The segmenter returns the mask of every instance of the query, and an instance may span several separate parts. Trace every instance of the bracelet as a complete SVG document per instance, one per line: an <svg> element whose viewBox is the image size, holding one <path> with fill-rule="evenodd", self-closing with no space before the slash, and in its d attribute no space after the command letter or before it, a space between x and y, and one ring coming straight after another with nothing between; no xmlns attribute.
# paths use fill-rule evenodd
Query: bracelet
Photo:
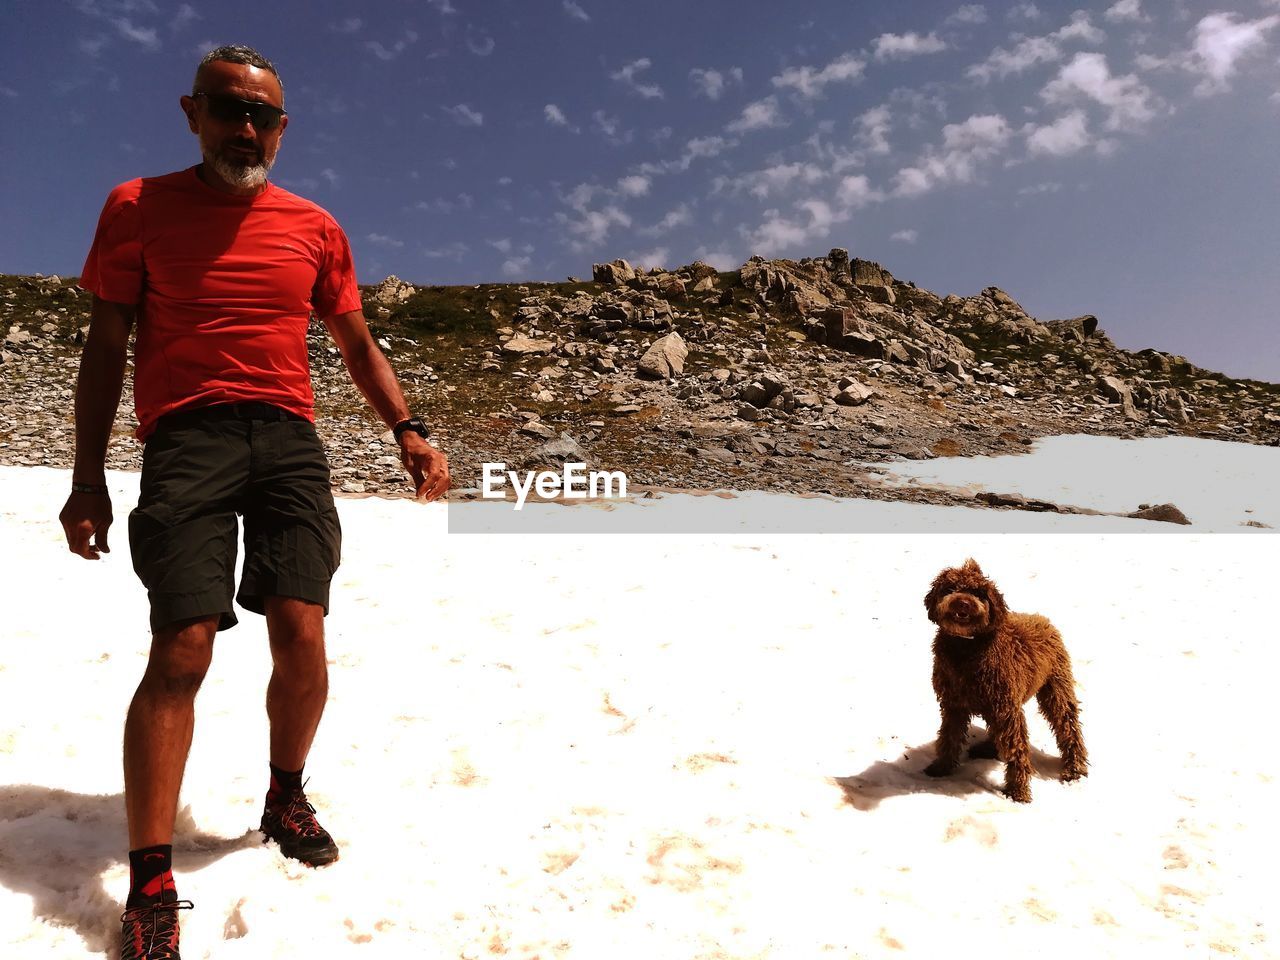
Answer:
<svg viewBox="0 0 1280 960"><path fill-rule="evenodd" d="M97 484L83 483L72 481L72 493L100 495L107 495L109 491L107 485L103 484Z"/></svg>

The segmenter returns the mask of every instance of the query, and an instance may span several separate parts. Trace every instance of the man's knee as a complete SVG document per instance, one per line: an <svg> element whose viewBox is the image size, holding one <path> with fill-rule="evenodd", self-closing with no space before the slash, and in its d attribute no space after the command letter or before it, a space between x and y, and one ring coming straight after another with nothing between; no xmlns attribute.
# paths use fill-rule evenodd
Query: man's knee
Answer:
<svg viewBox="0 0 1280 960"><path fill-rule="evenodd" d="M143 682L155 692L165 696L178 697L193 697L198 690L209 668L217 622L217 617L178 623L164 628L154 633L147 667Z"/></svg>
<svg viewBox="0 0 1280 960"><path fill-rule="evenodd" d="M322 655L324 648L324 610L320 605L295 598L285 597L268 597L265 602L269 640L274 656L309 656Z"/></svg>

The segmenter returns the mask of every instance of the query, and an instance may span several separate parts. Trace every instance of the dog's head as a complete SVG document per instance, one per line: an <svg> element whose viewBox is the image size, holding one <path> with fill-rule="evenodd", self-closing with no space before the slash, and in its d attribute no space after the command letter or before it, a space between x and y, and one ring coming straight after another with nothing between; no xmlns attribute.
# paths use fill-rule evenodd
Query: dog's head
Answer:
<svg viewBox="0 0 1280 960"><path fill-rule="evenodd" d="M944 569L937 575L924 601L930 620L938 624L945 634L970 638L994 632L1008 614L1004 598L994 584L987 578L974 560L969 557L963 566Z"/></svg>

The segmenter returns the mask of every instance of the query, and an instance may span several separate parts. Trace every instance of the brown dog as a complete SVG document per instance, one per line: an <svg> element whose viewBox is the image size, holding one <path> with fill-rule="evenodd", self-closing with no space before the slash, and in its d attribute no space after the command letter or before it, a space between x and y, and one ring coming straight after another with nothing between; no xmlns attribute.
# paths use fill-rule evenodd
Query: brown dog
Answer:
<svg viewBox="0 0 1280 960"><path fill-rule="evenodd" d="M935 579L924 601L930 620L939 626L934 642L933 686L941 709L941 726L936 748L936 759L923 771L932 777L950 775L958 765L972 715L983 717L991 739L970 749L970 757L999 758L1006 763L1005 793L1016 802L1030 802L1031 755L1023 706L1033 695L1053 731L1062 757L1062 782L1072 781L1087 775L1087 756L1082 736L1070 661L1059 632L1044 616L1009 612L1001 594L971 557L962 567L944 569Z"/></svg>

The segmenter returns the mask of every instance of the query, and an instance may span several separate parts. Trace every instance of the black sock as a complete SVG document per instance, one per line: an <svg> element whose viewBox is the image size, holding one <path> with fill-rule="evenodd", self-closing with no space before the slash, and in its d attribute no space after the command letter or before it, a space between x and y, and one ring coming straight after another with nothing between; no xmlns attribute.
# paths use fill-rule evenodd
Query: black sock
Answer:
<svg viewBox="0 0 1280 960"><path fill-rule="evenodd" d="M163 901L177 899L172 872L172 844L164 844L129 851L130 871L130 890L126 905L130 908L145 906Z"/></svg>
<svg viewBox="0 0 1280 960"><path fill-rule="evenodd" d="M269 763L271 777L268 795L268 799L273 799L278 796L286 795L301 789L303 768L293 772L283 770Z"/></svg>

